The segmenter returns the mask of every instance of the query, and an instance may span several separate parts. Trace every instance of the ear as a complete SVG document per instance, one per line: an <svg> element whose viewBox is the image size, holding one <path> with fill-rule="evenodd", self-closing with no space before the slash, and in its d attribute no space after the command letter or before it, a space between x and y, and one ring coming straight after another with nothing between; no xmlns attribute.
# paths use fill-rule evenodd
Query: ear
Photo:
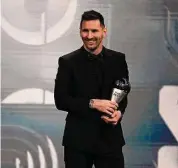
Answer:
<svg viewBox="0 0 178 168"><path fill-rule="evenodd" d="M107 28L105 26L103 29L103 37L106 37L107 33Z"/></svg>
<svg viewBox="0 0 178 168"><path fill-rule="evenodd" d="M82 36L81 35L82 31L80 27L79 32L81 38Z"/></svg>

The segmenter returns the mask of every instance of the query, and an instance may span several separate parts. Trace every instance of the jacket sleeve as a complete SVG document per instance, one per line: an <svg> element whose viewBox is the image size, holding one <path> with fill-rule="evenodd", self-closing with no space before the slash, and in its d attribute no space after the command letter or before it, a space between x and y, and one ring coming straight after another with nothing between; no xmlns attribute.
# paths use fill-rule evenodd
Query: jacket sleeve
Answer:
<svg viewBox="0 0 178 168"><path fill-rule="evenodd" d="M58 110L63 110L68 112L69 113L77 113L77 114L82 116L86 116L88 112L92 111L93 110L89 108L89 99L74 97L72 94L73 90L72 92L73 86L72 88L73 83L72 74L72 67L70 61L71 60L65 59L62 57L60 57L58 63L59 65L58 70L55 81L54 94L54 96L55 104Z"/></svg>
<svg viewBox="0 0 178 168"><path fill-rule="evenodd" d="M125 55L124 54L122 61L120 65L121 65L122 73L122 78L127 78L125 79L129 80L129 73L127 63L125 59ZM127 96L119 103L119 107L118 110L120 110L122 114L123 115L127 106L128 102L128 100Z"/></svg>

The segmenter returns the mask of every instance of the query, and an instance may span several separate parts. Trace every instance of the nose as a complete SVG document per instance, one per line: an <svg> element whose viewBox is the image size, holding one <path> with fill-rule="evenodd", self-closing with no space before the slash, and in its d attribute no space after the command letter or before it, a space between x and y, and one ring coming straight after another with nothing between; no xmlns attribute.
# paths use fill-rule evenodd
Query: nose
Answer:
<svg viewBox="0 0 178 168"><path fill-rule="evenodd" d="M90 30L87 35L88 40L89 39L92 39L93 38L93 34Z"/></svg>

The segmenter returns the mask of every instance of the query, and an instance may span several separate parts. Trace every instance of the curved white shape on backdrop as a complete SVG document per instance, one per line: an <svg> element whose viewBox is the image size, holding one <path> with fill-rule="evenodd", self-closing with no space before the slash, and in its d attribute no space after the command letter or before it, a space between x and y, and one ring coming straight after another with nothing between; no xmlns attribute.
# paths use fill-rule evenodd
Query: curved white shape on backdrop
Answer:
<svg viewBox="0 0 178 168"><path fill-rule="evenodd" d="M7 96L2 102L2 104L48 104L50 105L54 104L54 98L53 93L47 90L44 90L40 88L27 88L25 89L19 90Z"/></svg>
<svg viewBox="0 0 178 168"><path fill-rule="evenodd" d="M38 145L37 148L38 146L38 152L40 164L40 168L46 168L46 161L44 153L41 147L41 146Z"/></svg>
<svg viewBox="0 0 178 168"><path fill-rule="evenodd" d="M177 142L178 142L178 121L177 123L178 115L178 86L174 85L166 85L162 87L159 93L159 112L162 118ZM158 154L158 168L177 168L178 166L178 146L175 146L171 145L169 146L163 146L159 149Z"/></svg>
<svg viewBox="0 0 178 168"><path fill-rule="evenodd" d="M52 162L52 168L59 168L58 162L58 158L56 150L54 145L51 139L47 136L46 137L48 146ZM43 151L41 147L42 146L37 145L38 151L38 156L40 164L40 168L47 168L46 165L46 159ZM28 150L27 152L27 160L28 168L34 168L34 163L33 158L30 152ZM16 158L15 162L15 166L16 168L20 168L21 166L21 160L18 158Z"/></svg>
<svg viewBox="0 0 178 168"><path fill-rule="evenodd" d="M68 7L64 15L54 26L49 28L46 32L46 42L44 39L43 30L40 31L34 32L29 32L18 28L11 25L4 17L0 18L2 19L2 27L6 32L9 36L18 41L21 43L31 45L42 45L46 43L49 43L61 37L70 27L72 23L73 22L77 7L77 0L70 0L70 2L68 5ZM45 14L44 12L41 16L41 19L45 22L44 17L45 19ZM41 23L42 29L43 29L44 25L44 23Z"/></svg>
<svg viewBox="0 0 178 168"><path fill-rule="evenodd" d="M47 137L48 146L49 148L52 161L52 168L59 168L58 165L58 158L57 153L55 149L54 145L51 139L47 136L46 139Z"/></svg>
<svg viewBox="0 0 178 168"><path fill-rule="evenodd" d="M159 112L166 125L167 125L172 134L175 138L178 143L178 140L178 106L178 86L170 85L166 85L164 86L163 86L159 93Z"/></svg>
<svg viewBox="0 0 178 168"><path fill-rule="evenodd" d="M177 168L178 166L178 146L163 146L159 149L158 154L158 164L157 168Z"/></svg>
<svg viewBox="0 0 178 168"><path fill-rule="evenodd" d="M15 160L15 164L16 168L20 168L21 166L21 162L19 158L16 158Z"/></svg>
<svg viewBox="0 0 178 168"><path fill-rule="evenodd" d="M27 160L28 168L34 168L34 163L33 158L30 152L28 150L27 152Z"/></svg>

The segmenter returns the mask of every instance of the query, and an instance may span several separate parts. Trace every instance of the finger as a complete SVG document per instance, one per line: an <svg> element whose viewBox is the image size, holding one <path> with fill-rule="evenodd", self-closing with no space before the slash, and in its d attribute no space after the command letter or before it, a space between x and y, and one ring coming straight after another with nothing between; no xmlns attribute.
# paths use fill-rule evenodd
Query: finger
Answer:
<svg viewBox="0 0 178 168"><path fill-rule="evenodd" d="M105 116L102 116L101 119L103 119L107 124L108 122Z"/></svg>
<svg viewBox="0 0 178 168"><path fill-rule="evenodd" d="M111 119L105 116L100 117L108 124L109 123L113 125L115 125L119 122L116 120L109 120Z"/></svg>
<svg viewBox="0 0 178 168"><path fill-rule="evenodd" d="M118 121L116 120L118 119L114 118L109 121L109 122L114 123Z"/></svg>
<svg viewBox="0 0 178 168"><path fill-rule="evenodd" d="M107 121L109 120L109 117L108 117L104 115L102 116L101 117L101 118Z"/></svg>
<svg viewBox="0 0 178 168"><path fill-rule="evenodd" d="M113 118L117 116L117 111L113 112L115 113L112 113L111 117Z"/></svg>
<svg viewBox="0 0 178 168"><path fill-rule="evenodd" d="M118 109L117 114L120 119L122 116L121 110L120 112Z"/></svg>
<svg viewBox="0 0 178 168"><path fill-rule="evenodd" d="M110 101L111 104L117 107L118 107L118 103L114 102L115 101Z"/></svg>
<svg viewBox="0 0 178 168"><path fill-rule="evenodd" d="M113 108L109 107L108 106L107 111L111 112L112 115L115 111Z"/></svg>
<svg viewBox="0 0 178 168"><path fill-rule="evenodd" d="M113 112L109 111L109 109L107 109L103 111L105 113L109 115L110 116L111 116Z"/></svg>
<svg viewBox="0 0 178 168"><path fill-rule="evenodd" d="M117 117L118 115L119 119L122 115L121 111L117 110L119 111L114 111L116 112L112 113L111 117Z"/></svg>
<svg viewBox="0 0 178 168"><path fill-rule="evenodd" d="M118 106L119 105L113 104L110 103L110 107L114 109L115 110L117 110Z"/></svg>
<svg viewBox="0 0 178 168"><path fill-rule="evenodd" d="M114 123L111 124L113 125L117 125L118 122L114 122Z"/></svg>
<svg viewBox="0 0 178 168"><path fill-rule="evenodd" d="M106 116L102 116L101 118L108 122L111 122L112 123L117 121L115 118L113 119Z"/></svg>
<svg viewBox="0 0 178 168"><path fill-rule="evenodd" d="M117 110L117 107L115 105L111 104L110 105L109 103L108 108L112 109L112 113Z"/></svg>

